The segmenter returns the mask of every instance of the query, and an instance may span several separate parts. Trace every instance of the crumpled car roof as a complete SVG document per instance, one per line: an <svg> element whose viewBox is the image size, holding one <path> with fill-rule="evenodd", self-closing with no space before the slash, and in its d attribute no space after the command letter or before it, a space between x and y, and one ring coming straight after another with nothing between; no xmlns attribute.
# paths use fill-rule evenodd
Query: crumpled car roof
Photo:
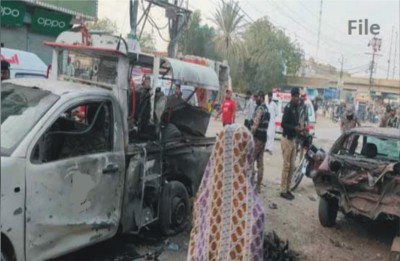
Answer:
<svg viewBox="0 0 400 261"><path fill-rule="evenodd" d="M61 81L57 81L48 79L34 78L20 78L16 79L8 80L1 83L11 83L22 86L27 87L33 88L35 87L44 90L52 92L53 94L61 96L68 93L75 92L86 92L94 90L100 92L109 93L109 91L99 87L88 85L73 82Z"/></svg>
<svg viewBox="0 0 400 261"><path fill-rule="evenodd" d="M359 128L354 128L346 132L349 133L358 133L364 135L368 135L381 137L392 138L400 139L400 129L394 128L387 128L369 127L357 127Z"/></svg>

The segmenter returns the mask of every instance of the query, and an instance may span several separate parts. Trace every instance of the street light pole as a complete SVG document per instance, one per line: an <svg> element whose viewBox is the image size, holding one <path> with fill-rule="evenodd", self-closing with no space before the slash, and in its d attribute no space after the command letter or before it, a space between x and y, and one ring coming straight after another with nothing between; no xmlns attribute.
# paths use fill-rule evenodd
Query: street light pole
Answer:
<svg viewBox="0 0 400 261"><path fill-rule="evenodd" d="M370 92L370 96L373 90L373 74L375 63L375 56L378 51L380 51L381 46L382 42L382 39L375 37L372 39L371 39L368 45L369 46L371 46L373 51L372 56L372 61L370 67L369 87Z"/></svg>
<svg viewBox="0 0 400 261"><path fill-rule="evenodd" d="M393 70L393 74L392 76L394 80L395 77L396 61L397 56L397 52L398 38L398 32L396 32L395 49L394 59Z"/></svg>

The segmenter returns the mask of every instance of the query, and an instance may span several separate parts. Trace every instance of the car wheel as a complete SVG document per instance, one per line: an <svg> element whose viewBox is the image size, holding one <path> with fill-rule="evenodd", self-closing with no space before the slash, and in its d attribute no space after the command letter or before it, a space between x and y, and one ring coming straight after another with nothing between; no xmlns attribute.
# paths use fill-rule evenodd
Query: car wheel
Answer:
<svg viewBox="0 0 400 261"><path fill-rule="evenodd" d="M304 163L305 164L306 164L306 160L304 159L296 168L292 176L291 185L291 186L290 190L293 191L297 188L302 180L302 179L304 175L302 171Z"/></svg>
<svg viewBox="0 0 400 261"><path fill-rule="evenodd" d="M171 181L164 186L160 201L160 225L161 231L164 235L169 236L175 235L181 232L188 226L190 213L189 196L186 188L181 182L175 181Z"/></svg>
<svg viewBox="0 0 400 261"><path fill-rule="evenodd" d="M318 209L319 215L319 220L322 226L327 227L331 227L335 225L338 211L338 201L334 198L325 198L321 197L319 201L319 211Z"/></svg>

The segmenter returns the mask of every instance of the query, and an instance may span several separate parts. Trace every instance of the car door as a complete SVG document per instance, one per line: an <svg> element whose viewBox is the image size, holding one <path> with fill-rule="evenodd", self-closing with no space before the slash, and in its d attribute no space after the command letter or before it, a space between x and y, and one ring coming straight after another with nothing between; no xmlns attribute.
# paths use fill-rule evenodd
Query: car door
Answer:
<svg viewBox="0 0 400 261"><path fill-rule="evenodd" d="M123 188L123 176L125 167L123 146L122 121L115 100L94 98L87 98L79 101L70 101L59 110L33 141L28 151L26 173L26 254L27 260L42 260L60 255L81 247L101 241L114 235L118 229ZM80 106L85 106L86 111L83 115L78 113Z"/></svg>

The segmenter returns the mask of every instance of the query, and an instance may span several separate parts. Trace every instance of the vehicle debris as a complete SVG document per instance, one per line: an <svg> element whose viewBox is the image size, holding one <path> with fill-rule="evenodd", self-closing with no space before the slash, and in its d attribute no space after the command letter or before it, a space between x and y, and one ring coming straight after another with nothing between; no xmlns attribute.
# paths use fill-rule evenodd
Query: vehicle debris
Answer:
<svg viewBox="0 0 400 261"><path fill-rule="evenodd" d="M308 197L310 201L317 201L315 197L314 196L310 196Z"/></svg>
<svg viewBox="0 0 400 261"><path fill-rule="evenodd" d="M365 217L372 220L383 218L389 220L400 220L400 132L393 128L356 128L342 134L326 156L313 179L316 191L320 198L318 214L320 222L324 227L331 227L335 225L337 214L340 209L346 215L353 215ZM396 245L395 239L392 245Z"/></svg>
<svg viewBox="0 0 400 261"><path fill-rule="evenodd" d="M289 248L289 243L290 242L281 240L274 230L270 232L264 234L264 261L294 261L298 260L298 254Z"/></svg>
<svg viewBox="0 0 400 261"><path fill-rule="evenodd" d="M278 208L277 204L273 203L270 203L269 206L270 209L278 209Z"/></svg>
<svg viewBox="0 0 400 261"><path fill-rule="evenodd" d="M171 242L167 244L166 249L166 250L174 252L179 251L180 248L179 245L173 242Z"/></svg>

